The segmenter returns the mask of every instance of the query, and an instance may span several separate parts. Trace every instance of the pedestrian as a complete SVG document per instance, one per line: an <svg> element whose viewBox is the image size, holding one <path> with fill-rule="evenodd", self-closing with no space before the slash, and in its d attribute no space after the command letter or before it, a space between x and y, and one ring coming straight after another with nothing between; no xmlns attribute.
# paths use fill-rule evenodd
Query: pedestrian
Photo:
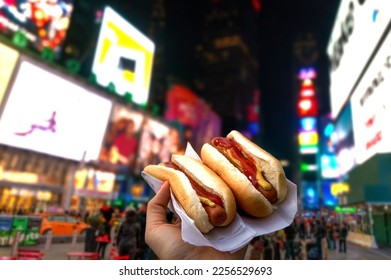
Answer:
<svg viewBox="0 0 391 280"><path fill-rule="evenodd" d="M325 253L326 253L323 247L324 247L324 243L323 241L326 236L326 230L323 223L320 219L316 219L315 224L314 231L314 235L317 249L318 249L320 259L324 259Z"/></svg>
<svg viewBox="0 0 391 280"><path fill-rule="evenodd" d="M346 241L348 233L348 229L346 223L344 222L340 224L338 236L339 240L339 252L344 252L345 254L347 250Z"/></svg>
<svg viewBox="0 0 391 280"><path fill-rule="evenodd" d="M140 250L141 240L141 226L137 216L136 209L132 208L127 211L125 215L125 219L120 226L118 232L116 240L118 251L118 256L129 256L129 259L134 259L138 248Z"/></svg>
<svg viewBox="0 0 391 280"><path fill-rule="evenodd" d="M278 232L275 232L273 235L272 239L273 241L273 259L276 260L281 260L281 240L279 235Z"/></svg>
<svg viewBox="0 0 391 280"><path fill-rule="evenodd" d="M140 223L141 229L140 249L140 251L139 255L141 259L147 260L156 259L155 255L148 245L146 244L145 239L146 219L146 215L147 205L143 204L142 204L139 209L137 215L137 217Z"/></svg>
<svg viewBox="0 0 391 280"><path fill-rule="evenodd" d="M263 239L263 252L262 259L265 260L272 260L273 258L273 250L271 242L268 236L264 236Z"/></svg>
<svg viewBox="0 0 391 280"><path fill-rule="evenodd" d="M294 243L296 236L297 230L295 221L288 226L289 227L284 228L285 236L285 242L284 246L285 250L285 258L286 260L290 259L294 260L296 258L295 253L294 247Z"/></svg>
<svg viewBox="0 0 391 280"><path fill-rule="evenodd" d="M335 231L336 231L333 220L332 222L331 220L327 225L326 229L327 233L328 249L333 250L337 249L336 248L336 241L335 237L336 237Z"/></svg>
<svg viewBox="0 0 391 280"><path fill-rule="evenodd" d="M256 237L252 239L250 243L251 243L251 247L249 259L252 260L260 260L261 258L262 253L263 249L263 239L260 237Z"/></svg>
<svg viewBox="0 0 391 280"><path fill-rule="evenodd" d="M97 251L100 255L100 259L105 259L105 254L107 245L111 242L111 227L109 221L105 219L104 215L101 212L99 215L100 222L101 222L98 229L98 233L96 237L96 241L98 245L97 247Z"/></svg>

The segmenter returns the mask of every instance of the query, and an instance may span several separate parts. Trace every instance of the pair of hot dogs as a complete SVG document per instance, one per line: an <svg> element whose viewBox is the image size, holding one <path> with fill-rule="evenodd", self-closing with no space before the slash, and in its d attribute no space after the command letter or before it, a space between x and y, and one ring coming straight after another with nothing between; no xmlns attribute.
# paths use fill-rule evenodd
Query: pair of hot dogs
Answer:
<svg viewBox="0 0 391 280"><path fill-rule="evenodd" d="M194 220L196 226L202 233L206 233L215 227L229 225L235 217L237 206L246 213L254 217L266 217L273 212L272 204L279 204L285 199L287 192L287 184L284 171L279 161L237 131L232 131L225 137L216 137L209 143L204 144L201 150L201 162L183 155L173 155L170 163L162 163L158 165L148 165L143 171L161 180L169 181L172 192L190 218Z"/></svg>

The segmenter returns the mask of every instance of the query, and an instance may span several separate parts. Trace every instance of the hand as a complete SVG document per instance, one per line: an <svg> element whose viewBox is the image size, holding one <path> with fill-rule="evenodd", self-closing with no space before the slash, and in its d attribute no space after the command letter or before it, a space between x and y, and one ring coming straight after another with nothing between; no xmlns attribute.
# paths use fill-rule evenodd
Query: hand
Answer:
<svg viewBox="0 0 391 280"><path fill-rule="evenodd" d="M168 224L166 218L166 210L170 197L170 191L168 182L164 182L154 198L149 202L147 207L146 228L146 242L158 257L159 259L176 260L187 260L214 259L219 260L240 259L244 259L247 250L247 246L232 254L228 252L222 252L210 247L198 247L187 243L182 240L181 233L181 226L180 222L175 224Z"/></svg>

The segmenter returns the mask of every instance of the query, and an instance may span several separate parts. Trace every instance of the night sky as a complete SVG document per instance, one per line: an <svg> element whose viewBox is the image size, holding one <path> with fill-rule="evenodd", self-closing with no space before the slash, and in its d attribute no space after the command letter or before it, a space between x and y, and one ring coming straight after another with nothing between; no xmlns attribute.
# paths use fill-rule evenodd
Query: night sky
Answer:
<svg viewBox="0 0 391 280"><path fill-rule="evenodd" d="M264 0L262 10L259 16L259 44L261 103L261 110L263 134L263 146L278 158L290 158L294 152L294 148L296 128L296 99L297 93L294 87L294 74L292 48L294 37L310 32L314 34L318 42L319 56L317 63L318 75L317 82L320 111L325 112L329 111L328 72L328 62L326 54L326 49L340 0Z"/></svg>
<svg viewBox="0 0 391 280"><path fill-rule="evenodd" d="M326 113L329 109L328 84L328 60L326 54L326 48L333 25L340 0L261 0L262 8L256 21L255 38L258 52L254 55L259 58L259 84L261 92L261 129L263 133L262 140L263 147L277 157L290 159L297 149L295 145L296 121L296 97L297 93L294 88L294 70L292 65L293 53L292 49L294 38L300 35L310 32L315 35L318 43L319 58L317 62L318 74L317 85L320 110ZM168 59L172 73L179 78L191 76L193 59L191 50L200 35L196 27L201 23L199 13L203 13L202 1L194 7L194 1L167 1L168 9L167 19L170 32L167 33L169 45L168 52Z"/></svg>

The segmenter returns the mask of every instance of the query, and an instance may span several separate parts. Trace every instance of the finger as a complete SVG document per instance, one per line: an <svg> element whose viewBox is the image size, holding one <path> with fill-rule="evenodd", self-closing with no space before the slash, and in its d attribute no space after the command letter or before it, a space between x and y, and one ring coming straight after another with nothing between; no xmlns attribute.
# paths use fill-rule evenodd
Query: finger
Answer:
<svg viewBox="0 0 391 280"><path fill-rule="evenodd" d="M166 210L169 200L170 202L170 197L169 184L166 180L162 185L158 192L156 194L149 202L147 206L147 213L146 217L147 221L147 225L153 225L162 224L167 222L166 215Z"/></svg>

